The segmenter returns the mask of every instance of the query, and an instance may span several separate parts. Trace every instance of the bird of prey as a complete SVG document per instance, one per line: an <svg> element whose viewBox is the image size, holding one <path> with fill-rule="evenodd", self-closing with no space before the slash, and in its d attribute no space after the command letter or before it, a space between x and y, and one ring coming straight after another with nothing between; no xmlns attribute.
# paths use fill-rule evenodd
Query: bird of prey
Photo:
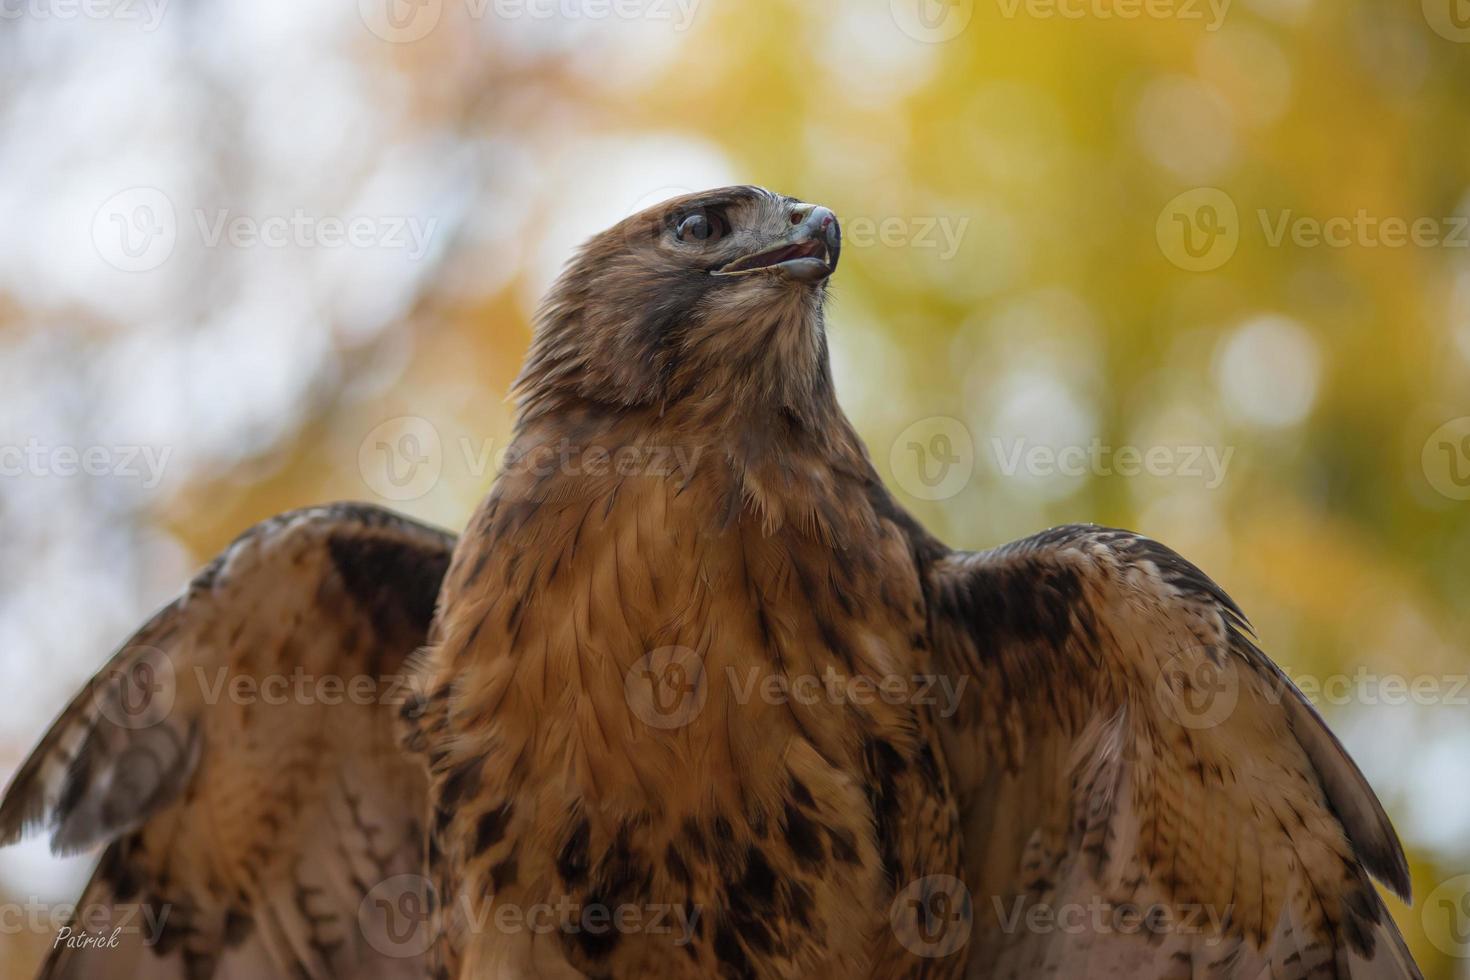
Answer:
<svg viewBox="0 0 1470 980"><path fill-rule="evenodd" d="M1139 534L1093 526L1063 526L990 551L954 551L926 532L886 490L834 393L823 307L842 239L832 211L750 186L671 199L594 237L573 258L538 312L533 345L518 381L514 442L491 491L458 539L368 505L335 505L285 514L247 531L131 639L65 711L15 777L0 808L0 843L44 827L58 852L104 847L100 865L42 972L45 977L334 977L943 980L950 978L1399 978L1419 975L1372 879L1408 898L1406 857L1375 794L1314 709L1256 644L1242 611L1209 577L1167 547Z"/></svg>

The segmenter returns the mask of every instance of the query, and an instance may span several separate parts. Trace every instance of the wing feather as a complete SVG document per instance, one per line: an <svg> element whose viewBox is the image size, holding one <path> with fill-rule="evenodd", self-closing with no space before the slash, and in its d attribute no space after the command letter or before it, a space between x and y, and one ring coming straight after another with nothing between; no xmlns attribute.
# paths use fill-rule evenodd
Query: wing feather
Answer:
<svg viewBox="0 0 1470 980"><path fill-rule="evenodd" d="M1142 536L1093 526L1067 526L985 553L947 553L930 565L931 627L939 669L974 679L945 730L945 749L959 788L975 920L970 977L1223 977L1419 977L1369 875L1408 898L1408 865L1387 816L1362 775L1312 706L1253 641L1243 612L1218 585L1174 552Z"/></svg>
<svg viewBox="0 0 1470 980"><path fill-rule="evenodd" d="M408 976L424 969L417 951L384 947L368 892L399 874L414 882L422 869L427 783L423 762L401 749L395 719L409 694L406 661L425 641L454 540L448 535L376 508L343 504L292 512L263 522L241 536L123 646L63 712L13 778L0 805L0 845L42 828L59 854L106 847L70 929L95 935L123 927L114 948L55 947L41 975L48 978L117 977Z"/></svg>

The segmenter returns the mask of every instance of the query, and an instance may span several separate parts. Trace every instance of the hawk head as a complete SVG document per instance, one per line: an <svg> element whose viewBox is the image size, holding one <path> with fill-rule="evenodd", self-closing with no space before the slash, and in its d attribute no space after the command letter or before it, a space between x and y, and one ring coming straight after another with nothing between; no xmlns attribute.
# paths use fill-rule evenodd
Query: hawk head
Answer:
<svg viewBox="0 0 1470 980"><path fill-rule="evenodd" d="M837 265L841 243L840 225L831 210L748 185L679 196L634 215L588 241L567 266L539 310L533 347L517 384L523 421L572 400L618 407L696 405L713 415L740 409L775 408L806 415L831 390L822 311L827 282Z"/></svg>

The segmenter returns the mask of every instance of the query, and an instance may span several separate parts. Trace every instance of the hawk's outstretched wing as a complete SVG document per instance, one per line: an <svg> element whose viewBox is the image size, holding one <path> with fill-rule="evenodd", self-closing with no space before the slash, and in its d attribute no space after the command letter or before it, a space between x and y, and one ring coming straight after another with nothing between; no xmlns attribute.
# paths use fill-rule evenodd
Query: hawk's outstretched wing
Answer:
<svg viewBox="0 0 1470 980"><path fill-rule="evenodd" d="M988 553L950 553L930 568L931 615L938 670L970 678L958 711L944 726L948 760L959 787L973 918L970 976L980 978L1398 978L1419 976L1369 874L1407 898L1410 880L1401 847L1373 791L1311 705L1251 640L1243 613L1219 587L1176 553L1142 536L1090 526L1061 527Z"/></svg>
<svg viewBox="0 0 1470 980"><path fill-rule="evenodd" d="M425 642L453 542L451 536L380 510L357 504L295 511L264 522L240 537L130 640L65 710L14 778L0 807L0 843L14 842L29 828L45 827L58 853L107 845L70 928L42 971L43 977L381 977L422 974L419 945L403 945L405 923L382 920L419 900L427 778L422 763L399 749L394 719L408 695L404 660ZM118 927L123 931L101 949L81 938L109 938Z"/></svg>

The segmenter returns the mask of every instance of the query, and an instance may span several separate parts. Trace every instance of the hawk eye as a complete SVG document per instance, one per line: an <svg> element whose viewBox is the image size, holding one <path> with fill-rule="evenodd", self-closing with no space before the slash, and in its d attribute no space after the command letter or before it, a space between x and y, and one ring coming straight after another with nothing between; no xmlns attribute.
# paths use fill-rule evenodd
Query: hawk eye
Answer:
<svg viewBox="0 0 1470 980"><path fill-rule="evenodd" d="M711 243L717 241L725 235L726 227L722 219L716 214L705 212L696 212L683 217L679 222L676 229L676 236L680 241L688 243Z"/></svg>

